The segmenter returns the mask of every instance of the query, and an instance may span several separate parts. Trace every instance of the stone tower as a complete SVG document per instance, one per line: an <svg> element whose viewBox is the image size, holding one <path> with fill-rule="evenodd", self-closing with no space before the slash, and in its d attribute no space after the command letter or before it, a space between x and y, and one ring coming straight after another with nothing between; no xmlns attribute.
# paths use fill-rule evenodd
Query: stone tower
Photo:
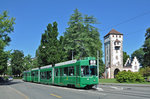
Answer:
<svg viewBox="0 0 150 99"><path fill-rule="evenodd" d="M118 72L123 70L123 34L122 34L114 29L112 29L109 33L104 36L104 40L105 56L105 66L106 70L105 72L106 78L115 78L115 76Z"/></svg>

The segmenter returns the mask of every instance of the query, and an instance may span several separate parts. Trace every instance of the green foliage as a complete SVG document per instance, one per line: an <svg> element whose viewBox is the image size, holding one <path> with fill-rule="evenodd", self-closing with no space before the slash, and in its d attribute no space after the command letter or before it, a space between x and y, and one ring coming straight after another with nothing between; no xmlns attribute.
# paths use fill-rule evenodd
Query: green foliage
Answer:
<svg viewBox="0 0 150 99"><path fill-rule="evenodd" d="M97 51L101 52L100 53L100 60L102 57L102 44L99 38L100 36L98 30L98 29L91 25L96 23L96 19L92 16L85 15L85 17L83 17L81 13L80 13L77 8L74 12L75 13L71 15L70 20L68 23L69 27L67 28L65 33L64 34L64 46L66 53L67 51L68 56L68 60L71 60L72 58L72 50L74 53L73 52L75 60L76 59L80 59L81 57L85 57L92 56L96 57Z"/></svg>
<svg viewBox="0 0 150 99"><path fill-rule="evenodd" d="M150 29L149 27L146 31L145 36L145 41L143 46L143 50L145 54L144 55L144 60L143 65L144 63L144 67L149 66L150 66Z"/></svg>
<svg viewBox="0 0 150 99"><path fill-rule="evenodd" d="M41 44L37 50L36 55L38 61L38 65L41 66L52 64L53 66L56 63L61 62L61 51L63 51L59 49L60 47L60 43L58 39L57 40L58 33L57 24L58 23L54 22L52 27L52 24L48 24L47 29L43 35L42 33Z"/></svg>
<svg viewBox="0 0 150 99"><path fill-rule="evenodd" d="M12 26L15 24L14 20L15 22L15 18L10 18L9 20L8 12L6 11L4 11L2 15L0 13L0 40L2 40L7 46L8 44L11 40L9 36L8 37L8 33L10 33L14 31L14 27Z"/></svg>
<svg viewBox="0 0 150 99"><path fill-rule="evenodd" d="M14 50L14 51L11 55L11 60L12 74L15 75L19 75L19 77L22 72L23 72L24 68L23 69L24 61L24 56L23 52L18 50Z"/></svg>
<svg viewBox="0 0 150 99"><path fill-rule="evenodd" d="M139 62L139 64L140 62L143 67L144 55L144 53L143 48L141 48L137 50L132 53L131 57L132 59L136 56Z"/></svg>
<svg viewBox="0 0 150 99"><path fill-rule="evenodd" d="M123 66L129 57L130 59L130 57L127 53L123 51Z"/></svg>
<svg viewBox="0 0 150 99"><path fill-rule="evenodd" d="M4 50L0 49L0 74L4 74L2 73L6 72L7 68L7 63L8 57L8 53L3 51Z"/></svg>
<svg viewBox="0 0 150 99"><path fill-rule="evenodd" d="M72 53L75 60L76 59L81 59L83 57L97 57L97 51L99 51L100 55L99 54L100 63L101 73L104 72L104 66L102 60L102 54L103 56L102 48L102 44L100 39L100 35L97 28L93 26L93 24L97 24L96 18L95 18L92 16L85 15L84 17L78 10L79 9L75 9L73 14L72 14L68 23L69 26L64 33L64 37L63 44L65 51L67 55L67 59L70 60L72 59Z"/></svg>
<svg viewBox="0 0 150 99"><path fill-rule="evenodd" d="M105 66L102 60L98 60L100 61L99 70L99 76L102 77L104 72L105 72Z"/></svg>
<svg viewBox="0 0 150 99"><path fill-rule="evenodd" d="M15 18L9 18L8 13L7 11L4 11L3 14L0 14L0 74L2 74L6 72L7 68L7 62L9 57L7 56L9 56L9 52L4 51L4 48L8 45L11 40L9 36L7 35L10 33L14 31L14 27L12 26L15 24L14 20L15 22Z"/></svg>
<svg viewBox="0 0 150 99"><path fill-rule="evenodd" d="M150 66L146 66L148 67L142 68L140 70L140 74L141 74L145 77L146 77L150 76Z"/></svg>
<svg viewBox="0 0 150 99"><path fill-rule="evenodd" d="M100 53L100 73L101 75L104 71L104 67L102 59L102 44L100 39L99 38L100 36L97 28L93 27L92 24L96 24L97 23L96 19L92 16L85 15L84 18L82 15L78 10L77 8L74 12L75 13L71 15L70 20L68 23L69 27L67 28L65 33L64 34L64 43L63 43L65 51L66 51L68 60L71 60L72 58L72 53L73 51L73 56L75 59L79 59L83 57L88 57L90 56L97 57L97 51L101 52Z"/></svg>
<svg viewBox="0 0 150 99"><path fill-rule="evenodd" d="M130 81L130 83L139 82L144 82L144 78L140 73L136 72L126 71L128 72L124 71L121 71L123 72L119 72L116 76L116 80L121 83L125 82L129 83Z"/></svg>
<svg viewBox="0 0 150 99"><path fill-rule="evenodd" d="M28 55L24 57L24 58L23 71L25 71L33 68L33 62L31 56L32 55Z"/></svg>

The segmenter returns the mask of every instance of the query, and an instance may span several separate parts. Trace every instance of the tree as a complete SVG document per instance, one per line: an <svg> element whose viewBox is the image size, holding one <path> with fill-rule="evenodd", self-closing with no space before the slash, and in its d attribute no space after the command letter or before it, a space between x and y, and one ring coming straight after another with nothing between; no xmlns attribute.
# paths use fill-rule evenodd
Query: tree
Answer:
<svg viewBox="0 0 150 99"><path fill-rule="evenodd" d="M129 57L130 59L130 57L127 53L123 51L123 66Z"/></svg>
<svg viewBox="0 0 150 99"><path fill-rule="evenodd" d="M11 38L7 35L10 33L14 31L14 26L13 25L15 24L14 20L15 22L15 18L13 18L13 17L9 19L8 12L6 11L4 11L2 15L0 13L0 40L2 40L7 46L11 40Z"/></svg>
<svg viewBox="0 0 150 99"><path fill-rule="evenodd" d="M2 74L6 72L7 68L7 63L8 57L8 53L3 51L4 50L0 49L0 74Z"/></svg>
<svg viewBox="0 0 150 99"><path fill-rule="evenodd" d="M150 66L148 67L148 66L140 69L140 74L144 75L142 76L146 78L150 77Z"/></svg>
<svg viewBox="0 0 150 99"><path fill-rule="evenodd" d="M23 52L18 50L14 50L12 54L11 55L11 61L12 73L13 75L18 76L19 75L20 76L24 69L23 67L24 63L24 56Z"/></svg>
<svg viewBox="0 0 150 99"><path fill-rule="evenodd" d="M64 41L64 37L62 36L60 36L59 42L59 46L60 58L61 61L60 62L66 61L67 59L67 54L65 52L64 45L63 47L64 43L63 45Z"/></svg>
<svg viewBox="0 0 150 99"><path fill-rule="evenodd" d="M91 56L96 57L97 51L100 51L100 60L102 57L102 44L100 39L99 38L100 36L97 28L93 27L92 24L94 24L95 18L91 16L87 16L87 14L84 18L82 15L78 10L79 9L74 10L74 14L71 15L70 20L68 23L69 27L67 28L65 33L64 34L64 46L66 53L67 51L68 56L68 60L71 60L72 58L72 50L74 55L75 59L80 59L82 57L86 57Z"/></svg>
<svg viewBox="0 0 150 99"><path fill-rule="evenodd" d="M23 72L24 71L34 68L33 67L33 62L31 57L32 56L28 54L28 55L24 57Z"/></svg>
<svg viewBox="0 0 150 99"><path fill-rule="evenodd" d="M100 66L103 66L102 59L103 52L102 51L102 44L100 39L100 35L97 28L93 26L93 24L97 24L96 18L95 18L92 16L85 15L84 17L78 10L79 9L75 9L73 14L72 14L68 23L69 26L64 33L64 38L63 42L64 48L66 52L67 56L67 59L70 60L72 59L72 54L75 59L81 59L83 57L97 57L97 52L98 50L100 54L99 56L100 62Z"/></svg>
<svg viewBox="0 0 150 99"><path fill-rule="evenodd" d="M7 35L10 33L14 31L14 27L12 26L15 24L14 20L15 22L15 18L9 18L8 13L7 11L4 11L3 14L0 14L0 74L3 74L7 69L7 63L9 56L8 58L9 54L9 50L8 52L4 51L4 47L6 47L9 43L11 40L9 36Z"/></svg>
<svg viewBox="0 0 150 99"><path fill-rule="evenodd" d="M132 53L131 57L132 59L136 56L140 64L143 66L144 57L144 53L143 48L141 48L137 50Z"/></svg>
<svg viewBox="0 0 150 99"><path fill-rule="evenodd" d="M36 52L36 54L38 61L39 67L44 65L48 65L50 64L54 65L56 63L61 62L60 56L60 52L59 47L60 46L59 41L57 38L58 34L57 23L55 22L53 22L53 27L52 24L48 24L47 29L43 35L42 33L41 43L39 47Z"/></svg>
<svg viewBox="0 0 150 99"><path fill-rule="evenodd" d="M145 54L144 57L144 63L143 61L144 67L149 66L150 66L150 29L149 27L146 31L145 36L145 41L143 46L143 50Z"/></svg>

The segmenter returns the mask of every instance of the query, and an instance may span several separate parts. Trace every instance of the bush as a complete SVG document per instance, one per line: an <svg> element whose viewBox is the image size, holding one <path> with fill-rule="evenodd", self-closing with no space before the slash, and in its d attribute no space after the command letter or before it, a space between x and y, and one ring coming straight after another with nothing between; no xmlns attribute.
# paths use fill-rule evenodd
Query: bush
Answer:
<svg viewBox="0 0 150 99"><path fill-rule="evenodd" d="M143 68L140 69L140 74L142 74L145 78L146 76L146 78L150 76L150 66Z"/></svg>
<svg viewBox="0 0 150 99"><path fill-rule="evenodd" d="M144 82L144 78L140 73L136 72L126 71L128 72L124 71L121 71L123 72L119 72L116 76L116 80L121 83L125 82L129 83L130 81L130 83L137 82Z"/></svg>

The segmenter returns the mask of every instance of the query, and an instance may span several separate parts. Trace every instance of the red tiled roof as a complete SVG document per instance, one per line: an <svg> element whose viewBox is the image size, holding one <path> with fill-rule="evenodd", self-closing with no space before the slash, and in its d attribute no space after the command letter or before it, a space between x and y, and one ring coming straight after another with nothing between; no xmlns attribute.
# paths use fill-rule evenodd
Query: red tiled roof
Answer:
<svg viewBox="0 0 150 99"><path fill-rule="evenodd" d="M122 35L124 34L122 34L116 30L114 29L112 29L109 33L104 36L105 37L111 34Z"/></svg>

